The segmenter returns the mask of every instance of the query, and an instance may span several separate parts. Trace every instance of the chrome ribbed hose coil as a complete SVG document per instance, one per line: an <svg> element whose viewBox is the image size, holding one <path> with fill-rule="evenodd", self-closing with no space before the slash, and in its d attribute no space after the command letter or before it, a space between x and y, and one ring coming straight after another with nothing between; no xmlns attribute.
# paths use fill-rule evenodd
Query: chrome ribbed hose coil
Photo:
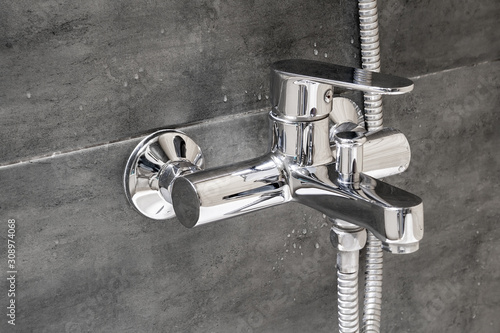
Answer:
<svg viewBox="0 0 500 333"><path fill-rule="evenodd" d="M366 333L371 332L380 333L382 287L383 261L382 243L369 231L366 248L365 295L363 314L363 323L362 332ZM380 72L380 51L378 21L377 0L358 0L360 23L361 52L362 68L368 70L376 72ZM380 94L364 93L364 114L366 126L368 131L374 131L383 128L382 96Z"/></svg>
<svg viewBox="0 0 500 333"><path fill-rule="evenodd" d="M376 72L380 72L380 59L379 36L378 23L377 0L359 0L358 3L360 22L361 56L362 64L362 68L368 70ZM364 98L364 106L365 118L368 132L383 128L382 98L380 94L365 93Z"/></svg>
<svg viewBox="0 0 500 333"><path fill-rule="evenodd" d="M337 270L338 307L339 333L355 333L359 332L359 317L358 288L358 273L343 273L339 270Z"/></svg>
<svg viewBox="0 0 500 333"><path fill-rule="evenodd" d="M376 332L376 333L380 332L381 311L382 289L383 265L383 253L381 247L381 242L370 232L368 236L366 248L367 249L366 256L365 286L363 322L362 332Z"/></svg>

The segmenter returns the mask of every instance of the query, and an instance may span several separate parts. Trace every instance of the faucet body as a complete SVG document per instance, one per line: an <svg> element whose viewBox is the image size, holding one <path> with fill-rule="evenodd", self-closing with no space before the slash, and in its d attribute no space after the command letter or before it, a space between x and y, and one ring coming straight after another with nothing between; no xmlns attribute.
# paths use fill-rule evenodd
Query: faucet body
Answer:
<svg viewBox="0 0 500 333"><path fill-rule="evenodd" d="M271 95L272 109L269 114L271 139L269 152L261 157L218 168L203 170L204 160L199 147L186 135L178 131L168 130L159 131L146 138L136 147L127 164L124 180L125 191L130 202L143 215L156 219L176 217L185 227L192 227L295 201L315 209L342 225L352 224L369 230L382 241L383 248L394 253L408 253L416 251L423 234L423 206L420 198L375 178L400 173L408 167L410 160L409 143L401 132L390 128L368 133L360 122L359 111L353 102L343 97L334 97L346 89L385 94L400 94L413 90L413 83L406 79L363 70L306 60L285 60L273 64L271 68Z"/></svg>
<svg viewBox="0 0 500 333"><path fill-rule="evenodd" d="M358 185L341 182L336 161L318 165L297 165L294 160L278 151L274 151L261 157L228 166L196 172L179 177L174 181L172 192L172 202L177 218L185 227L192 227L237 216L254 211L286 203L291 201L300 203L315 209L330 217L354 224L372 231L382 242L385 250L396 253L409 253L418 250L418 243L423 235L423 208L421 198L362 173L360 175Z"/></svg>
<svg viewBox="0 0 500 333"><path fill-rule="evenodd" d="M399 94L413 89L413 84L409 80L358 70L308 61L283 61L274 64L271 71L271 100L274 106L269 114L272 140L269 153L261 157L228 166L185 174L174 179L171 189L172 205L178 220L187 227L193 227L293 201L313 208L332 218L357 225L369 230L382 241L383 248L392 253L409 253L418 250L418 244L423 235L423 207L421 198L370 176L370 172L382 176L401 172L408 167L410 155L408 143L402 134L396 130L388 129L366 135L361 129L354 126L354 131L341 131L334 134L334 143L330 137L332 104L334 89L343 88L392 94Z"/></svg>

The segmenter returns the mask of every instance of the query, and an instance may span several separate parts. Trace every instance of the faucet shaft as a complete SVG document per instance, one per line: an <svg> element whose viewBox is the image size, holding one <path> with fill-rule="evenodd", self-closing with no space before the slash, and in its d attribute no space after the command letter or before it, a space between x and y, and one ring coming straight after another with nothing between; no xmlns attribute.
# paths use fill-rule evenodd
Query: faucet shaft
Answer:
<svg viewBox="0 0 500 333"><path fill-rule="evenodd" d="M290 200L291 196L283 171L275 162L270 154L262 157L228 166L194 173L179 178L174 182L172 190L172 200L176 215L180 222L187 227L191 227L240 215L257 210L281 204Z"/></svg>

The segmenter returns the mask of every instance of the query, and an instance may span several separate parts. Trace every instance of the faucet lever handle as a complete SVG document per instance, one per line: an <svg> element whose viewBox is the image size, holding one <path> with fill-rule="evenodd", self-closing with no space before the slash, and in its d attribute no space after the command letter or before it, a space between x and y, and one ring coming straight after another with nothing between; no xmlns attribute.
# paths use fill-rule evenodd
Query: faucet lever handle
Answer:
<svg viewBox="0 0 500 333"><path fill-rule="evenodd" d="M330 85L336 87L374 93L394 95L406 93L412 91L414 86L413 82L406 78L374 72L366 70L338 65L334 64L308 60L296 59L291 60L284 60L276 62L271 65L272 77L273 82L277 78L283 80L294 80L301 79Z"/></svg>
<svg viewBox="0 0 500 333"><path fill-rule="evenodd" d="M309 60L283 60L271 64L271 88L270 92L273 114L278 118L288 122L299 122L325 119L332 110L333 89L340 88L373 93L395 95L410 92L414 86L412 81L405 78L349 67Z"/></svg>

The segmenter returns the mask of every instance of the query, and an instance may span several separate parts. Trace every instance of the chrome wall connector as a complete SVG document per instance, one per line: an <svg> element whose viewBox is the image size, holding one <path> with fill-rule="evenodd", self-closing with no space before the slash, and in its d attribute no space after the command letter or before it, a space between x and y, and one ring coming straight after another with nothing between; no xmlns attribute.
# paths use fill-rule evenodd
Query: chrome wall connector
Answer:
<svg viewBox="0 0 500 333"><path fill-rule="evenodd" d="M381 240L385 250L395 253L409 253L417 250L419 242L423 235L423 205L419 197L374 178L402 172L408 167L410 156L408 142L398 130L386 129L380 132L366 133L359 124L359 115L354 106L348 106L345 100L338 100L338 94L348 89L392 95L405 93L413 90L413 83L407 79L353 68L306 60L283 60L271 65L271 95L272 109L270 113L272 139L270 152L261 157L219 168L202 170L203 160L199 147L183 133L175 131L160 131L143 140L134 151L127 164L124 182L128 199L139 212L148 217L163 219L173 217L172 210L179 221L188 228L293 201L298 202L316 209L331 218L341 220L369 230ZM333 146L330 141L330 134L335 138Z"/></svg>

